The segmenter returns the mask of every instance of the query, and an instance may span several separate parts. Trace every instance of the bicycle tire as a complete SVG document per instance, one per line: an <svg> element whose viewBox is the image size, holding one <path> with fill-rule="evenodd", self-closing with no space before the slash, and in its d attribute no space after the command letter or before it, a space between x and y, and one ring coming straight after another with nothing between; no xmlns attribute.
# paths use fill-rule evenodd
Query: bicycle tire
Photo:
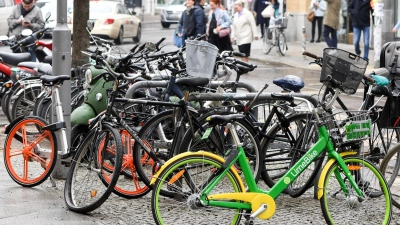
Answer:
<svg viewBox="0 0 400 225"><path fill-rule="evenodd" d="M121 138L119 132L110 125L103 123L102 125L101 134L97 128L91 130L78 148L77 152L71 162L71 166L66 179L64 191L64 199L67 206L71 211L82 213L86 213L94 210L102 205L107 199L112 192L116 184L121 169L122 155L122 147ZM107 144L103 146L107 147L107 151L101 151L99 155L100 140L101 141L105 134L107 138ZM104 163L107 163L111 159L115 160L112 169L103 167ZM105 177L112 177L108 180L104 180ZM109 150L110 154L106 154Z"/></svg>
<svg viewBox="0 0 400 225"><path fill-rule="evenodd" d="M272 35L270 39L269 37L269 33L272 32L274 31L266 26L265 27L265 31L263 39L263 51L265 54L269 54L269 53L273 47L274 46L272 38Z"/></svg>
<svg viewBox="0 0 400 225"><path fill-rule="evenodd" d="M278 43L277 43L279 48L279 52L280 52L282 56L284 56L287 50L287 44L285 36L283 33L279 33L278 36Z"/></svg>
<svg viewBox="0 0 400 225"><path fill-rule="evenodd" d="M18 93L20 89L22 89L19 83L15 83L17 84L14 84L10 92L5 99L5 105L4 105L6 108L4 112L7 118L7 119L10 123L12 122L11 113L12 106L13 102L13 96L17 93Z"/></svg>
<svg viewBox="0 0 400 225"><path fill-rule="evenodd" d="M133 199L141 197L149 193L151 189L141 181L141 179L136 171L133 160L133 152L134 140L130 134L126 131L122 131L121 133L123 152L122 163L121 170L119 178L114 188L113 193L117 194L118 196L123 197L129 199ZM105 165L110 167L113 165Z"/></svg>
<svg viewBox="0 0 400 225"><path fill-rule="evenodd" d="M38 101L36 101L32 111L32 115L35 116L40 116L40 110L42 102L47 96L47 94L41 94L43 95L36 100Z"/></svg>
<svg viewBox="0 0 400 225"><path fill-rule="evenodd" d="M394 186L394 188L392 188L393 184L397 184L400 180L399 174L400 168L400 144L397 144L388 152L382 161L381 165L380 170L383 174L391 191L392 203L395 207L400 208L400 192L398 188L399 187Z"/></svg>
<svg viewBox="0 0 400 225"><path fill-rule="evenodd" d="M283 131L283 127L280 123L276 123L270 128L265 136L261 141L261 147L263 152L265 153L264 166L261 170L261 176L264 181L269 187L273 187L278 180L289 170L292 157L293 147L298 137L301 133L302 129L308 121L311 116L310 114L296 114L287 116L285 122L286 126L289 130L290 134L293 136L294 140L290 140L281 137L287 133Z"/></svg>
<svg viewBox="0 0 400 225"><path fill-rule="evenodd" d="M151 204L153 217L156 224L187 224L189 220L191 224L203 224L205 215L208 221L217 221L222 224L239 224L243 210L221 208L219 207L214 210L209 207L197 207L191 211L189 204L195 204L195 201L189 201L185 199L191 198L195 199L200 185L204 185L204 183L214 170L221 167L225 163L223 159L215 155L203 155L202 152L196 152L183 157L178 156L172 159L170 164L160 173L154 185L151 200ZM244 188L240 184L240 177L235 174L234 168L231 168L226 175L218 182L217 186L213 189L211 194L239 192L245 192ZM184 179L177 177L178 171L182 171L183 168L185 171L183 175L186 178L190 176L191 184L184 183L189 179ZM168 190L175 192L173 198L163 196L162 192ZM173 178L177 178L174 182ZM170 216L172 215L180 215L178 216Z"/></svg>
<svg viewBox="0 0 400 225"><path fill-rule="evenodd" d="M342 159L349 168L351 174L354 178L363 194L364 199L359 199L348 180L345 176L336 162L328 167L325 174L320 174L324 178L322 192L322 196L320 199L321 209L324 217L327 224L357 224L361 221L368 221L369 224L390 224L391 216L390 191L383 176L375 166L367 160L357 157L346 157ZM345 185L348 189L346 194L342 189L336 177L340 176ZM382 194L370 196L378 191Z"/></svg>
<svg viewBox="0 0 400 225"><path fill-rule="evenodd" d="M50 98L46 100L42 103L42 106L40 110L40 117L44 119L50 123L52 123L53 118L52 117L51 113L52 103L52 99Z"/></svg>
<svg viewBox="0 0 400 225"><path fill-rule="evenodd" d="M13 120L21 116L28 116L32 113L37 97L40 93L41 91L41 87L39 86L35 86L26 89L19 95L15 97L17 97L14 101L12 105L11 112L10 117L11 115L11 120Z"/></svg>
<svg viewBox="0 0 400 225"><path fill-rule="evenodd" d="M142 141L150 147L150 150L154 151L158 157L165 161L169 160L168 159L169 153L169 148L173 138L174 134L174 130L175 126L173 121L174 117L173 118L174 114L172 110L168 110L160 113L154 116L141 127L137 135ZM133 157L136 170L139 176L145 184L151 188L150 184L150 180L155 170L156 165L153 159L149 157L139 144L134 145ZM158 130L157 129L159 124L163 128ZM160 131L164 136L160 137Z"/></svg>
<svg viewBox="0 0 400 225"><path fill-rule="evenodd" d="M25 117L16 123L11 129L6 138L4 148L4 163L8 173L15 182L24 187L33 187L38 185L45 181L49 176L54 168L57 158L57 141L55 133L51 131L41 129L49 124L39 117ZM23 146L23 150L21 150L21 143Z"/></svg>
<svg viewBox="0 0 400 225"><path fill-rule="evenodd" d="M2 96L1 101L1 107L3 112L6 117L7 117L8 111L8 106L6 102L8 101L6 101L10 94L11 96L11 93L9 91L7 92Z"/></svg>
<svg viewBox="0 0 400 225"><path fill-rule="evenodd" d="M203 128L203 130L199 128L195 128L194 133L195 137L193 139L193 134L190 129L186 132L179 145L180 149L179 153L190 151L193 152L201 150L208 151L221 156L221 157L225 157L235 146L233 142L232 137L226 129L222 126L216 126L213 130L208 139L201 139L207 126L206 118L209 116L203 116L199 119L199 123ZM260 176L263 160L262 156L265 155L261 150L260 143L258 139L257 132L254 128L251 123L244 120L238 120L231 123L235 126L239 138L247 157L255 179L258 180ZM229 112L212 112L213 115L218 114L229 114ZM216 152L216 149L221 149L225 152ZM213 137L214 142L206 141ZM236 169L240 170L239 166L236 164ZM218 147L212 146L216 144L218 145Z"/></svg>
<svg viewBox="0 0 400 225"><path fill-rule="evenodd" d="M287 188L287 191L290 196L295 198L300 196L313 186L314 179L316 178L321 168L324 161L325 155L325 151L322 153L294 180L291 183ZM295 144L290 165L290 168L294 166L295 164L312 146L314 144L318 141L319 135L317 128L315 123L308 123L303 129Z"/></svg>

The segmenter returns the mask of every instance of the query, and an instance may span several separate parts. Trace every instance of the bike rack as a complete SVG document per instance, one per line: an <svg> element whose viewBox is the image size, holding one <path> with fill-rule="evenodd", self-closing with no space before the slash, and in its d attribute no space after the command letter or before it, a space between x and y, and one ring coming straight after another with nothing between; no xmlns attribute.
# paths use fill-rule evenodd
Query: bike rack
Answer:
<svg viewBox="0 0 400 225"><path fill-rule="evenodd" d="M163 87L167 87L168 83L167 81L141 81L132 85L128 90L125 95L126 98L135 98L135 92L140 88L148 88ZM243 88L247 90L249 92L255 92L257 91L253 86L243 82L238 82L237 84L237 88ZM211 81L209 86L206 87L212 88L216 88L222 84L222 81ZM230 81L225 84L225 87L233 87L235 83L234 81ZM210 100L212 99L208 99L206 100ZM244 100L246 99L242 99L240 100Z"/></svg>

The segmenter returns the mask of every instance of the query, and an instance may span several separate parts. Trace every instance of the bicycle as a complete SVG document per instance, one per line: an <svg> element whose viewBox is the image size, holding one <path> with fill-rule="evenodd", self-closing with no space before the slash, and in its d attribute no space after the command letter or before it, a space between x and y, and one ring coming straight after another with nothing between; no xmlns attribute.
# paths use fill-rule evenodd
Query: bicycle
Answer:
<svg viewBox="0 0 400 225"><path fill-rule="evenodd" d="M285 15L281 17L275 18L270 18L272 19L274 24L269 25L265 25L265 33L263 39L263 51L266 55L267 54L271 51L272 48L276 46L278 48L281 55L284 56L286 52L288 49L285 36L284 31L287 27L288 20L287 16L294 16L289 13L285 13Z"/></svg>
<svg viewBox="0 0 400 225"><path fill-rule="evenodd" d="M314 108L310 102L305 99L289 96L291 95L273 95L284 100L296 100L305 102L310 112L316 120L319 136L318 140L274 186L268 191L258 188L236 131L230 123L244 119L244 115L214 116L208 117L209 132L217 125L226 125L232 134L236 148L224 159L211 153L202 151L182 153L167 161L152 178L153 191L151 199L153 218L157 224L169 224L189 221L194 222L204 219L205 214L210 221L221 221L221 218L227 218L233 222L229 224L239 224L241 218L244 213L246 220L246 224L253 224L255 218L265 220L273 216L276 210L275 199L326 149L329 158L320 176L318 196L324 217L328 224L343 224L345 219L358 221L364 212L368 215L365 219L374 224L389 224L391 219L391 201L390 192L385 180L377 168L370 162L354 155L349 152L337 153L327 130L326 123L317 112L320 108ZM246 189L244 183L233 166L235 164L239 164L248 188ZM164 197L160 195L161 191L168 192L170 197ZM179 217L171 216L176 212ZM211 207L219 207L214 211ZM369 175L363 170L369 170ZM202 137L207 139L207 134Z"/></svg>

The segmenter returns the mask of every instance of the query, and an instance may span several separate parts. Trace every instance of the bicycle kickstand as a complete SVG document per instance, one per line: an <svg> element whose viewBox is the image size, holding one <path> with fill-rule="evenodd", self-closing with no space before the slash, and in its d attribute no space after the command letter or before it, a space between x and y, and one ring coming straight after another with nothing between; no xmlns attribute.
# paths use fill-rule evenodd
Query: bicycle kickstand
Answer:
<svg viewBox="0 0 400 225"><path fill-rule="evenodd" d="M50 180L50 181L52 185L52 187L56 187L56 183L52 175L49 176Z"/></svg>

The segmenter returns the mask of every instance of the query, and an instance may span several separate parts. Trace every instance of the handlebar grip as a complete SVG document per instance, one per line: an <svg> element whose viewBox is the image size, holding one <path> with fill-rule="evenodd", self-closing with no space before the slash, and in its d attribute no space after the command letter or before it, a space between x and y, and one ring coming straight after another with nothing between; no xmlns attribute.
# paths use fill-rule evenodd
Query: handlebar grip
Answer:
<svg viewBox="0 0 400 225"><path fill-rule="evenodd" d="M240 60L237 60L236 63L243 66L250 68L257 68L257 65L253 65Z"/></svg>
<svg viewBox="0 0 400 225"><path fill-rule="evenodd" d="M372 84L375 83L375 80L371 77L367 75L363 75L363 79L367 81Z"/></svg>
<svg viewBox="0 0 400 225"><path fill-rule="evenodd" d="M232 52L233 56L244 57L246 56L246 54L238 52Z"/></svg>
<svg viewBox="0 0 400 225"><path fill-rule="evenodd" d="M303 55L305 55L312 58L316 59L320 58L318 56L309 52L305 51L304 50Z"/></svg>
<svg viewBox="0 0 400 225"><path fill-rule="evenodd" d="M133 56L132 54L128 54L128 55L121 59L121 63L124 65L126 65Z"/></svg>
<svg viewBox="0 0 400 225"><path fill-rule="evenodd" d="M155 45L157 49L161 43L165 40L167 39L164 37L162 37L161 40L159 40Z"/></svg>
<svg viewBox="0 0 400 225"><path fill-rule="evenodd" d="M271 97L273 97L283 100L288 101L292 101L294 99L292 95L286 94L275 93L271 93Z"/></svg>
<svg viewBox="0 0 400 225"><path fill-rule="evenodd" d="M137 70L145 71L146 69L147 68L135 65L130 65L131 68Z"/></svg>

